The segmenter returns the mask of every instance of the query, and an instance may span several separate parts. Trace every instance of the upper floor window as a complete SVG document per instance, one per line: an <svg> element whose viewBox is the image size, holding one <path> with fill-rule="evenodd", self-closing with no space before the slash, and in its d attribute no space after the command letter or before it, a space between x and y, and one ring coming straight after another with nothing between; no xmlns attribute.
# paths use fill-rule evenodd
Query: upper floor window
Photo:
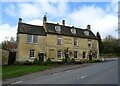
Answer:
<svg viewBox="0 0 120 86"><path fill-rule="evenodd" d="M57 44L60 45L62 44L62 37L60 36L58 36L57 40Z"/></svg>
<svg viewBox="0 0 120 86"><path fill-rule="evenodd" d="M34 49L30 49L29 57L32 58L34 58Z"/></svg>
<svg viewBox="0 0 120 86"><path fill-rule="evenodd" d="M84 34L88 36L89 36L89 31L84 31Z"/></svg>
<svg viewBox="0 0 120 86"><path fill-rule="evenodd" d="M57 52L57 57L60 58L62 57L62 52L63 51L59 50Z"/></svg>
<svg viewBox="0 0 120 86"><path fill-rule="evenodd" d="M76 38L74 38L74 45L77 46L78 44L78 39Z"/></svg>
<svg viewBox="0 0 120 86"><path fill-rule="evenodd" d="M27 34L27 43L38 43L38 36L36 35L31 35Z"/></svg>
<svg viewBox="0 0 120 86"><path fill-rule="evenodd" d="M88 41L88 47L91 48L92 48L92 42L90 41Z"/></svg>
<svg viewBox="0 0 120 86"><path fill-rule="evenodd" d="M38 36L37 35L33 35L33 43L38 43Z"/></svg>
<svg viewBox="0 0 120 86"><path fill-rule="evenodd" d="M72 34L76 34L76 29L74 28L72 28L71 31Z"/></svg>
<svg viewBox="0 0 120 86"><path fill-rule="evenodd" d="M55 25L55 30L58 32L62 31L61 30L61 28L58 24L56 27Z"/></svg>
<svg viewBox="0 0 120 86"><path fill-rule="evenodd" d="M28 43L32 43L32 35L29 35L28 33L27 37L27 41Z"/></svg>

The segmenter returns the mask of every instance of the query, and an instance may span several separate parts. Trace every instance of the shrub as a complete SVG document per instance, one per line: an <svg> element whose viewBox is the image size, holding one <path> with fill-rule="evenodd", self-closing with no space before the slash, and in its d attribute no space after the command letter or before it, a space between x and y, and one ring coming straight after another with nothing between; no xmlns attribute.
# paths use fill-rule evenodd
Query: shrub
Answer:
<svg viewBox="0 0 120 86"><path fill-rule="evenodd" d="M88 60L88 63L92 63L93 61L92 60Z"/></svg>
<svg viewBox="0 0 120 86"><path fill-rule="evenodd" d="M16 61L15 60L14 65L23 65L23 62Z"/></svg>
<svg viewBox="0 0 120 86"><path fill-rule="evenodd" d="M70 64L70 58L67 58L67 64Z"/></svg>
<svg viewBox="0 0 120 86"><path fill-rule="evenodd" d="M51 64L52 63L50 58L48 58L45 63L47 64Z"/></svg>
<svg viewBox="0 0 120 86"><path fill-rule="evenodd" d="M75 63L75 59L73 57L70 61L70 63Z"/></svg>
<svg viewBox="0 0 120 86"><path fill-rule="evenodd" d="M36 58L35 58L33 63L36 64L40 64L40 61Z"/></svg>
<svg viewBox="0 0 120 86"><path fill-rule="evenodd" d="M80 62L82 65L84 62L84 60L81 59Z"/></svg>
<svg viewBox="0 0 120 86"><path fill-rule="evenodd" d="M47 63L45 62L41 62L42 67L43 66L47 65Z"/></svg>
<svg viewBox="0 0 120 86"><path fill-rule="evenodd" d="M66 62L65 58L62 58L62 63L65 63Z"/></svg>
<svg viewBox="0 0 120 86"><path fill-rule="evenodd" d="M27 60L27 61L22 64L27 65L31 65L33 63L31 62Z"/></svg>

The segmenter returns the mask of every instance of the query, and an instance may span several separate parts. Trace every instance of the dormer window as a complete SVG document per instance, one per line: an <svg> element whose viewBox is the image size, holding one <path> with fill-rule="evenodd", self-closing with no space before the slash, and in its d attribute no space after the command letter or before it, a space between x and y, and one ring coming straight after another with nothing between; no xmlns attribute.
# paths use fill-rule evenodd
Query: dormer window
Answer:
<svg viewBox="0 0 120 86"><path fill-rule="evenodd" d="M62 31L61 30L61 28L58 23L56 27L55 25L55 30L58 32Z"/></svg>
<svg viewBox="0 0 120 86"><path fill-rule="evenodd" d="M73 25L71 31L72 34L76 34L76 30Z"/></svg>
<svg viewBox="0 0 120 86"><path fill-rule="evenodd" d="M89 31L84 31L84 34L88 36L89 36Z"/></svg>

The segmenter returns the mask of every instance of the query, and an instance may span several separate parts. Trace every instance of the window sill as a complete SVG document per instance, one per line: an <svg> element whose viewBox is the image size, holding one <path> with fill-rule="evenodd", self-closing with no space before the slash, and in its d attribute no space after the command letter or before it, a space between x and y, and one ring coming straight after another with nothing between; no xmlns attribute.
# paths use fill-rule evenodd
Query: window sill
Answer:
<svg viewBox="0 0 120 86"><path fill-rule="evenodd" d="M58 58L57 60L62 60L62 58Z"/></svg>
<svg viewBox="0 0 120 86"><path fill-rule="evenodd" d="M38 45L38 43L34 43L30 42L32 43L28 42L25 44L31 44Z"/></svg>
<svg viewBox="0 0 120 86"><path fill-rule="evenodd" d="M74 45L74 47L80 47L78 45Z"/></svg>

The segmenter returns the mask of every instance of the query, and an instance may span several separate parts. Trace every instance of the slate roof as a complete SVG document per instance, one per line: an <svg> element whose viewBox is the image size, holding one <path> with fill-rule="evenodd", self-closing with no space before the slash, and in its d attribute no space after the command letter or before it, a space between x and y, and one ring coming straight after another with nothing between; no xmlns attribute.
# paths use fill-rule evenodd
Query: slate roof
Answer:
<svg viewBox="0 0 120 86"><path fill-rule="evenodd" d="M43 26L30 25L30 24L23 23L19 23L18 26L18 33L25 34L38 35L45 36L46 35L44 30Z"/></svg>
<svg viewBox="0 0 120 86"><path fill-rule="evenodd" d="M84 38L97 39L97 38L93 33L91 30L85 29L78 28L74 27L74 29L76 29L76 34L71 33L71 30L73 27L67 26L59 25L61 28L61 32L57 32L55 29L55 27L57 24L50 23L46 23L46 25L47 33L52 34L64 35L68 36L79 37ZM84 32L85 30L88 31L89 31L89 36L85 35Z"/></svg>
<svg viewBox="0 0 120 86"><path fill-rule="evenodd" d="M76 29L76 34L71 33L71 30L73 27L68 26L58 25L61 27L61 31L59 32L58 33L55 29L55 27L57 24L50 23L46 23L46 28L47 32L46 33L43 27L43 26L30 25L30 24L23 23L19 23L18 26L18 33L24 34L28 34L37 35L46 36L46 34L53 34L62 35L76 37L84 38L93 39L97 39L97 38L93 33L91 30L84 29L78 28L75 27L73 28ZM89 31L89 36L85 35L84 32L85 30Z"/></svg>

